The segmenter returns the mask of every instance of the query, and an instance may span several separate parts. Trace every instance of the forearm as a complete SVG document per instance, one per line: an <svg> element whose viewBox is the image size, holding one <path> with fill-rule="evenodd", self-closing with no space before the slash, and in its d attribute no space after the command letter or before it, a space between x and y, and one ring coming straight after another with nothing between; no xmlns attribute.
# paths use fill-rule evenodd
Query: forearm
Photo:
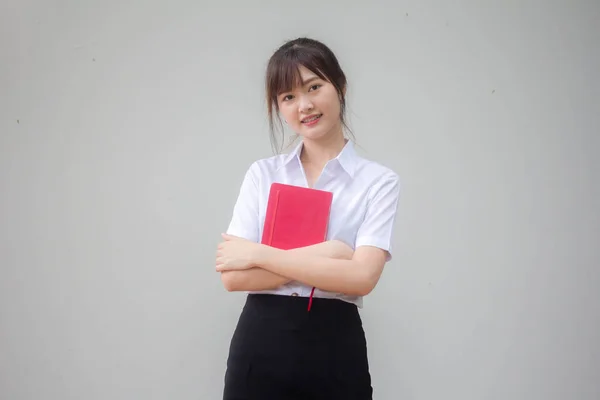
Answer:
<svg viewBox="0 0 600 400"><path fill-rule="evenodd" d="M275 289L289 282L290 279L276 274L261 268L256 267L251 269L236 271L227 271L221 272L221 279L226 290L231 292L236 291L253 291L270 290Z"/></svg>
<svg viewBox="0 0 600 400"><path fill-rule="evenodd" d="M235 271L226 271L221 273L221 277L224 287L229 291L255 291L276 289L288 283L294 279L289 278L267 270L258 266L247 270ZM286 250L285 252L292 258L321 257L331 259L339 259L350 260L353 254L353 250L345 244L339 241L328 241L322 243L295 249Z"/></svg>
<svg viewBox="0 0 600 400"><path fill-rule="evenodd" d="M372 290L376 283L378 276L353 259L335 259L313 254L306 254L300 255L276 249L265 247L256 263L260 267L271 272L290 279L302 282L310 286L316 287L322 290L354 295L364 296Z"/></svg>
<svg viewBox="0 0 600 400"><path fill-rule="evenodd" d="M286 250L289 255L295 257L324 257L332 259L347 260L351 260L354 252L352 248L340 241L336 240L332 240L313 245L294 249Z"/></svg>

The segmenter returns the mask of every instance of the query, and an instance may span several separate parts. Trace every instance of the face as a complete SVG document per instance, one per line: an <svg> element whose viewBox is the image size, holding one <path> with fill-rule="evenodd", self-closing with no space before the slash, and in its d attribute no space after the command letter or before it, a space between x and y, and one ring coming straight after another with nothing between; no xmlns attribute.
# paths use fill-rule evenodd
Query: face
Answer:
<svg viewBox="0 0 600 400"><path fill-rule="evenodd" d="M301 66L300 71L301 84L287 92L281 93L278 97L278 105L281 115L293 131L305 138L314 140L341 133L340 102L338 94L334 86L326 80L321 79L315 74L306 68Z"/></svg>

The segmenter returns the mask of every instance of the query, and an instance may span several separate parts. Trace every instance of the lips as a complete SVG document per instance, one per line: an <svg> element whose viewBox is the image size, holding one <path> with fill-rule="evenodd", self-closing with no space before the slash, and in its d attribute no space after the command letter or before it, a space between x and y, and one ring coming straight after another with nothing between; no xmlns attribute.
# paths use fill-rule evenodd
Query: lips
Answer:
<svg viewBox="0 0 600 400"><path fill-rule="evenodd" d="M301 120L302 123L305 124L313 123L322 117L322 114L316 114L309 116Z"/></svg>

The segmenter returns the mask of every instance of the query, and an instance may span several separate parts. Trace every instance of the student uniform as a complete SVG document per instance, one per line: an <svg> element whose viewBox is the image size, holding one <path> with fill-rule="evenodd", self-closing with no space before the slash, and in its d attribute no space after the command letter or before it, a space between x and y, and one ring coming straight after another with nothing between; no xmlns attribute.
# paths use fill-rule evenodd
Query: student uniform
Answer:
<svg viewBox="0 0 600 400"><path fill-rule="evenodd" d="M371 380L368 366L366 341L358 309L363 307L362 296L352 296L315 289L311 309L307 311L308 299L312 288L298 282L291 282L277 289L249 293L231 341L225 377L224 400L258 399L262 400L321 399L367 400L372 398ZM333 192L327 240L340 240L355 249L361 246L374 246L388 251L387 262L392 258L392 238L400 188L398 175L388 168L358 156L352 142L348 141L338 156L327 163L313 188ZM271 182L276 182L307 187L307 180L300 160L301 142L291 153L267 158L254 162L245 174L227 233L260 243Z"/></svg>

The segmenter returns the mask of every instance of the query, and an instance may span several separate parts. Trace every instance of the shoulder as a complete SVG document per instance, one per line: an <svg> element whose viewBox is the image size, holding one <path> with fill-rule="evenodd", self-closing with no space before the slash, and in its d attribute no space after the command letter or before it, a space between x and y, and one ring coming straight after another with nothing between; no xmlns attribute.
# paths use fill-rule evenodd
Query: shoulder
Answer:
<svg viewBox="0 0 600 400"><path fill-rule="evenodd" d="M280 169L288 155L286 154L280 154L272 156L258 159L252 162L247 169L246 174L256 180L259 180L265 177L271 177Z"/></svg>
<svg viewBox="0 0 600 400"><path fill-rule="evenodd" d="M354 178L364 185L369 187L371 194L375 193L383 188L389 188L393 191L399 191L400 185L400 177L398 173L388 166L378 162L364 158L358 156L356 166L356 172Z"/></svg>
<svg viewBox="0 0 600 400"><path fill-rule="evenodd" d="M253 162L252 165L254 169L268 171L278 169L282 165L284 160L288 156L285 154L279 154L272 156L258 159Z"/></svg>

